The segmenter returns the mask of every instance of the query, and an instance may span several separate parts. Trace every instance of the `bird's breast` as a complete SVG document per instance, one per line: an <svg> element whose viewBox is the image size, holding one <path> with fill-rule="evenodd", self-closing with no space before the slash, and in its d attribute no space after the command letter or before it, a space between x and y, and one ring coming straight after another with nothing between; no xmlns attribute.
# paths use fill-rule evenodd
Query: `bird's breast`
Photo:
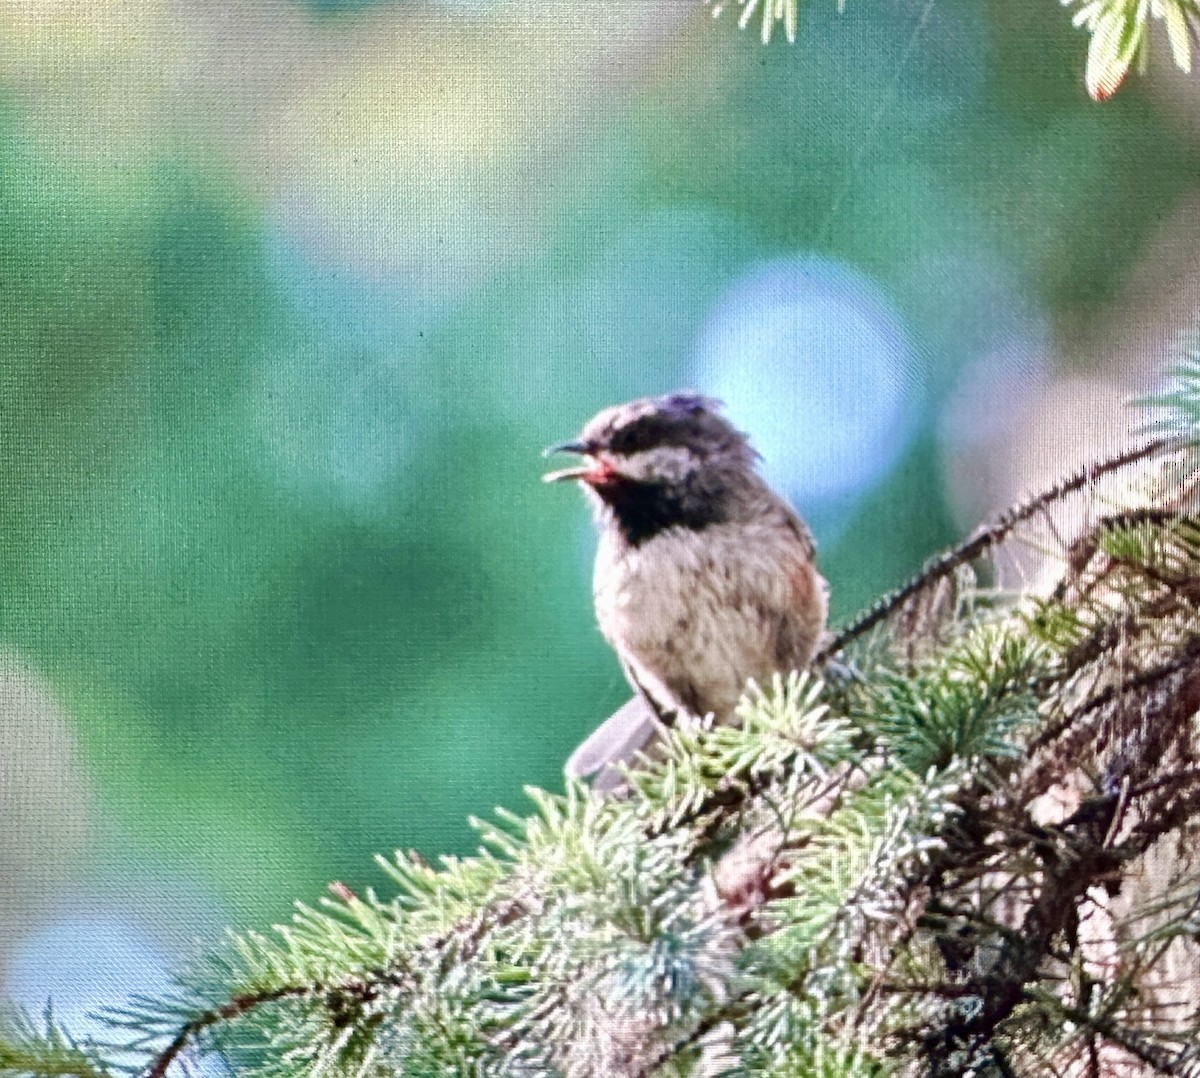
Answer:
<svg viewBox="0 0 1200 1078"><path fill-rule="evenodd" d="M663 685L674 699L658 703L727 720L751 677L764 682L773 672L806 666L824 622L824 592L811 561L811 550L787 518L756 523L719 524L700 530L671 528L636 547L605 534L598 553L594 585L597 616L601 631L633 672L646 683Z"/></svg>

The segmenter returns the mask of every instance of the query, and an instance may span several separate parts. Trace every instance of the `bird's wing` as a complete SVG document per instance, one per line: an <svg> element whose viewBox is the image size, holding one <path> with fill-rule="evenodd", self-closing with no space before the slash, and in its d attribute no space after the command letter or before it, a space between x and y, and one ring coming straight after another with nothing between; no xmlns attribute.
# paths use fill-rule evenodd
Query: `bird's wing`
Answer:
<svg viewBox="0 0 1200 1078"><path fill-rule="evenodd" d="M620 781L615 765L631 761L635 755L650 739L659 727L658 718L647 700L640 694L632 698L599 726L572 754L565 764L564 771L569 778L582 778L601 771L594 784L597 789L608 789L613 783L605 782L605 776Z"/></svg>
<svg viewBox="0 0 1200 1078"><path fill-rule="evenodd" d="M690 714L678 694L628 652L617 648L624 675L637 696L641 698L660 724L667 727L674 726L679 716Z"/></svg>

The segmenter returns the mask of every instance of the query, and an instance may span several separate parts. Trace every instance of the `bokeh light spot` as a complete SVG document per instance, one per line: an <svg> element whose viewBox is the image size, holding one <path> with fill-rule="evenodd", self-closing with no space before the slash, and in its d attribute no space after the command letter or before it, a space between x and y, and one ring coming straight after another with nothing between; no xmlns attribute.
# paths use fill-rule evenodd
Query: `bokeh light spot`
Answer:
<svg viewBox="0 0 1200 1078"><path fill-rule="evenodd" d="M742 276L717 303L698 341L695 367L698 386L725 401L732 420L748 432L764 459L763 473L805 509L863 491L893 467L911 436L921 404L912 352L904 324L882 291L863 275L836 262L812 257L795 257L761 263Z"/></svg>
<svg viewBox="0 0 1200 1078"><path fill-rule="evenodd" d="M169 991L165 955L140 926L111 914L74 912L45 923L20 941L5 972L5 995L35 1015L42 1012L48 1000L52 1002L54 1015L75 1038L111 1036L111 1029L95 1017L102 1009L126 1005L134 995L147 996Z"/></svg>

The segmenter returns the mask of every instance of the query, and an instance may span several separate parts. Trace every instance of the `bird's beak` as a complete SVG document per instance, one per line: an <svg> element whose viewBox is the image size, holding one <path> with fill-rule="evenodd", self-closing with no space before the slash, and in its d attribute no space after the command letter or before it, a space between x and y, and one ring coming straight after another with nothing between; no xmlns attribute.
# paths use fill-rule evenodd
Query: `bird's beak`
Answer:
<svg viewBox="0 0 1200 1078"><path fill-rule="evenodd" d="M548 483L581 478L591 473L593 469L587 465L581 465L557 470L546 474L542 477L543 481ZM587 454L589 446L580 441L568 441L545 448L542 455L546 457L563 452L577 454Z"/></svg>

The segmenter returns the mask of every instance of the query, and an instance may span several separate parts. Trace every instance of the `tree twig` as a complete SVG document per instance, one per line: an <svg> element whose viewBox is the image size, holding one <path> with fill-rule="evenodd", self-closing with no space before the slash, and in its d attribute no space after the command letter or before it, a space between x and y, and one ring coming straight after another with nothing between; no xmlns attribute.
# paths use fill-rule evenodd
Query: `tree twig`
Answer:
<svg viewBox="0 0 1200 1078"><path fill-rule="evenodd" d="M265 1004L288 998L299 998L322 991L318 986L298 985L283 987L258 993L249 993L233 997L227 1003L198 1015L183 1025L163 1050L158 1053L142 1073L142 1078L163 1078L174 1061L199 1033L221 1022L237 1018Z"/></svg>
<svg viewBox="0 0 1200 1078"><path fill-rule="evenodd" d="M1180 449L1191 443L1178 437L1162 437L1103 460L1089 464L1035 496L1008 509L993 522L978 529L963 542L935 558L916 576L900 588L890 593L842 630L813 658L814 666L819 666L857 639L884 621L916 595L964 566L969 564L1000 543L1019 525L1069 494L1089 485L1105 475L1168 450Z"/></svg>

